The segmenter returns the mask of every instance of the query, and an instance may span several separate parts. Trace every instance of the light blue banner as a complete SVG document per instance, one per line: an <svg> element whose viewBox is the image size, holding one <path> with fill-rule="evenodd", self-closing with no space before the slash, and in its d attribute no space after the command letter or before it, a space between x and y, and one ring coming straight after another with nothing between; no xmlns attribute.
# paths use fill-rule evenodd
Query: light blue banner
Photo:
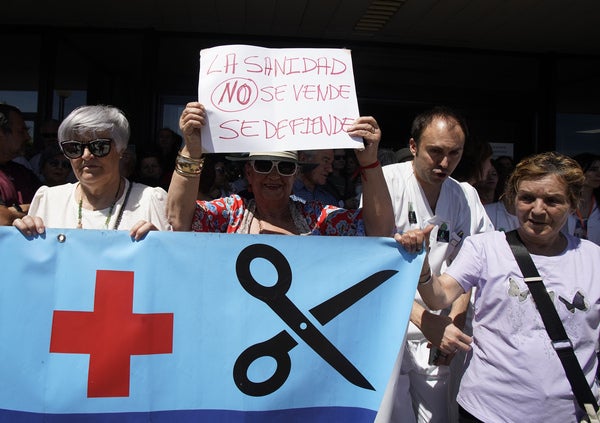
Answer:
<svg viewBox="0 0 600 423"><path fill-rule="evenodd" d="M83 418L99 421L280 421L284 418L290 421L372 421L378 408L407 325L423 257L407 254L391 239L380 238L241 235L152 232L142 241L134 243L125 231L49 230L44 237L28 240L14 228L0 228L2 271L0 294L0 421L77 421Z"/></svg>

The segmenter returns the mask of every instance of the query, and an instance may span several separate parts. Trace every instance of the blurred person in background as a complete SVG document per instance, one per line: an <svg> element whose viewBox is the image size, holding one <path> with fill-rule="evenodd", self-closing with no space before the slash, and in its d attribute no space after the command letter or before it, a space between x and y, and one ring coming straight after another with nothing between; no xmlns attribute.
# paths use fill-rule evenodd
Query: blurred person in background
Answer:
<svg viewBox="0 0 600 423"><path fill-rule="evenodd" d="M57 143L53 145L45 148L40 157L39 165L40 167L41 180L44 185L51 186L61 185L67 183L71 170L71 165L68 159L63 154Z"/></svg>
<svg viewBox="0 0 600 423"><path fill-rule="evenodd" d="M6 104L0 104L0 225L11 225L15 219L24 216L27 212L35 192L40 185L40 181L34 173L26 167L12 160L23 153L25 144L30 141L29 129L26 125L23 114L17 107Z"/></svg>
<svg viewBox="0 0 600 423"><path fill-rule="evenodd" d="M572 157L581 167L584 173L585 178L580 201L572 214L571 214L567 223L567 232L583 239L587 239L599 245L600 245L600 155L589 153L582 153Z"/></svg>

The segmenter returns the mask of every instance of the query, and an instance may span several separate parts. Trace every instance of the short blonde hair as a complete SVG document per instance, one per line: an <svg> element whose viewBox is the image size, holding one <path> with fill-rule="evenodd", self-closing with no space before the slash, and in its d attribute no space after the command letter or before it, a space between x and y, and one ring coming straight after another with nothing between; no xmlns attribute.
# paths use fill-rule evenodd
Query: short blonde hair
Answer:
<svg viewBox="0 0 600 423"><path fill-rule="evenodd" d="M582 169L574 159L556 152L546 152L527 157L519 162L507 181L504 194L510 207L514 208L516 195L521 181L539 179L549 175L555 175L561 179L567 185L567 197L572 208L576 208L579 203L585 178Z"/></svg>

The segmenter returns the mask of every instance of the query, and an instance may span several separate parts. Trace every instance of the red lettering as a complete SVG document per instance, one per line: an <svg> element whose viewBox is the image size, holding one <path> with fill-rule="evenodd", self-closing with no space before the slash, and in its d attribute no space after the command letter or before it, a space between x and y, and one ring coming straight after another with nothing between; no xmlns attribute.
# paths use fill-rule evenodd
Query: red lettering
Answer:
<svg viewBox="0 0 600 423"><path fill-rule="evenodd" d="M237 91L237 87L238 81L236 80L233 85L233 87L232 87L230 82L229 81L225 83L225 86L222 92L222 94L217 103L219 105L223 103L225 95L226 97L227 95L227 103L231 103L235 94Z"/></svg>
<svg viewBox="0 0 600 423"><path fill-rule="evenodd" d="M211 95L211 102L216 109L227 112L235 112L247 109L258 99L259 94L259 90L256 84L253 80L244 78L231 78L222 82L216 87Z"/></svg>
<svg viewBox="0 0 600 423"><path fill-rule="evenodd" d="M304 69L303 73L307 73L312 71L313 70L317 67L317 62L314 60L310 58L303 58L304 64Z"/></svg>
<svg viewBox="0 0 600 423"><path fill-rule="evenodd" d="M245 66L244 71L248 73L262 73L266 76L270 76L279 77L288 75L308 73L314 72L318 75L339 75L345 73L349 66L343 61L336 58L325 57L311 58L313 57L263 56L258 56L254 55L245 57L242 62ZM217 56L212 62L207 73L220 72L231 73L235 74L239 64L235 53L231 53L227 55L223 69L213 69L214 65L217 61Z"/></svg>
<svg viewBox="0 0 600 423"><path fill-rule="evenodd" d="M338 98L349 99L350 97L350 85L341 85L337 86L329 84L324 86L322 85L305 85L303 84L298 86L294 84L293 87L294 97L296 101L305 100L326 101L337 100Z"/></svg>
<svg viewBox="0 0 600 423"><path fill-rule="evenodd" d="M304 85L303 88L303 94L305 99L311 100L315 99L316 87L315 85Z"/></svg>
<svg viewBox="0 0 600 423"><path fill-rule="evenodd" d="M243 120L240 127L240 132L242 136L249 137L255 137L260 136L258 132L251 133L250 131L253 127L254 124L259 123L259 121L249 121Z"/></svg>
<svg viewBox="0 0 600 423"><path fill-rule="evenodd" d="M286 60L285 56L282 60L278 60L278 58L274 58L274 66L275 72L274 76L276 77L282 75L286 75Z"/></svg>
<svg viewBox="0 0 600 423"><path fill-rule="evenodd" d="M247 72L252 73L261 73L263 69L262 68L259 63L255 63L250 59L258 59L258 56L249 56L244 59L244 63L249 66L246 69Z"/></svg>
<svg viewBox="0 0 600 423"><path fill-rule="evenodd" d="M263 120L259 121L255 120L230 120L219 125L220 128L230 131L233 135L231 137L219 136L218 139L229 140L236 138L247 138L262 137L266 140L280 140L289 136L308 135L319 135L330 136L345 132L350 125L354 122L354 118L344 117L338 117L330 114L326 115L299 117L292 119L284 119L277 121Z"/></svg>
<svg viewBox="0 0 600 423"><path fill-rule="evenodd" d="M246 105L251 101L252 97L252 90L250 86L244 82L237 91L237 102L242 105ZM236 84L237 86L237 81Z"/></svg>
<svg viewBox="0 0 600 423"><path fill-rule="evenodd" d="M340 97L341 97L344 99L349 99L350 97L350 92L351 86L349 85L340 85L339 88L338 92Z"/></svg>
<svg viewBox="0 0 600 423"><path fill-rule="evenodd" d="M324 92L320 84L316 87L317 94L316 99L318 101L325 101L330 99L334 99L332 97L333 91L332 87L330 84L326 86Z"/></svg>
<svg viewBox="0 0 600 423"><path fill-rule="evenodd" d="M237 65L236 57L236 53L231 53L226 55L225 73L230 73L235 74Z"/></svg>
<svg viewBox="0 0 600 423"><path fill-rule="evenodd" d="M277 127L273 123L266 120L264 120L265 128L265 139L270 139L277 136Z"/></svg>
<svg viewBox="0 0 600 423"><path fill-rule="evenodd" d="M239 137L240 133L231 127L229 125L234 122L238 124L239 120L230 120L228 121L222 122L219 126L219 128L232 132L231 136L225 136L221 135L220 134L219 139L223 139L227 140L234 139Z"/></svg>
<svg viewBox="0 0 600 423"><path fill-rule="evenodd" d="M347 64L335 58L332 59L333 63L332 68L330 74L333 75L338 75L343 73L346 72L347 68ZM334 69L336 68L336 64L342 65L341 66L338 70Z"/></svg>
<svg viewBox="0 0 600 423"><path fill-rule="evenodd" d="M310 130L312 134L321 134L324 132L328 135L330 135L330 133L325 125L321 116L311 119L310 126Z"/></svg>
<svg viewBox="0 0 600 423"><path fill-rule="evenodd" d="M223 71L221 70L213 70L212 68L214 64L217 60L218 59L218 55L216 55L213 60L209 66L209 68L206 74L217 73L219 73Z"/></svg>
<svg viewBox="0 0 600 423"><path fill-rule="evenodd" d="M274 100L274 93L272 92L274 87L270 86L266 87L262 87L260 90L264 95L260 97L261 101L266 102L270 102Z"/></svg>
<svg viewBox="0 0 600 423"><path fill-rule="evenodd" d="M288 58L289 64L288 71L288 75L300 73L300 70L298 69L295 70L295 64L293 64L301 59L297 57L292 57L294 58Z"/></svg>
<svg viewBox="0 0 600 423"><path fill-rule="evenodd" d="M287 85L281 85L276 87L270 86L261 88L261 92L263 92L266 96L261 97L261 100L265 102L270 102L274 100L282 102L285 99L284 94L286 93L286 89Z"/></svg>
<svg viewBox="0 0 600 423"><path fill-rule="evenodd" d="M303 133L301 128L298 132L301 134L306 134L306 122L307 120L303 118L297 118L299 119L294 119L290 121L289 125L291 130L292 135L296 135L297 131L296 127L304 128L304 132Z"/></svg>
<svg viewBox="0 0 600 423"><path fill-rule="evenodd" d="M355 119L347 117L346 117L341 120L341 129L340 131L346 132L349 127L354 123Z"/></svg>
<svg viewBox="0 0 600 423"><path fill-rule="evenodd" d="M321 57L317 59L318 64L317 67L317 73L319 76L322 72L326 75L327 75L330 68L328 61L326 57Z"/></svg>
<svg viewBox="0 0 600 423"><path fill-rule="evenodd" d="M264 121L265 125L265 138L268 139L276 138L277 139L281 139L285 137L285 134L282 133L283 128L287 126L288 121L285 119L280 121L275 124L272 122L266 120Z"/></svg>
<svg viewBox="0 0 600 423"><path fill-rule="evenodd" d="M271 64L271 60L270 57L265 57L265 60L264 73L266 76L270 76L273 70L273 68Z"/></svg>

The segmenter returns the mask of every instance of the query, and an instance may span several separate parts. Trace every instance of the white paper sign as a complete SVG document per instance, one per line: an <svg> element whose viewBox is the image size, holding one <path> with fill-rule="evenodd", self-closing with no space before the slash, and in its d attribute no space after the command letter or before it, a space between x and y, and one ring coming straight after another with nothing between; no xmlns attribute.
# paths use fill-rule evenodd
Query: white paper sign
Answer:
<svg viewBox="0 0 600 423"><path fill-rule="evenodd" d="M228 45L201 50L198 97L207 110L208 124L202 130L202 147L208 152L255 152L336 148L363 148L362 139L349 137L345 131L359 115L350 50L340 49L272 49L242 45Z"/></svg>

